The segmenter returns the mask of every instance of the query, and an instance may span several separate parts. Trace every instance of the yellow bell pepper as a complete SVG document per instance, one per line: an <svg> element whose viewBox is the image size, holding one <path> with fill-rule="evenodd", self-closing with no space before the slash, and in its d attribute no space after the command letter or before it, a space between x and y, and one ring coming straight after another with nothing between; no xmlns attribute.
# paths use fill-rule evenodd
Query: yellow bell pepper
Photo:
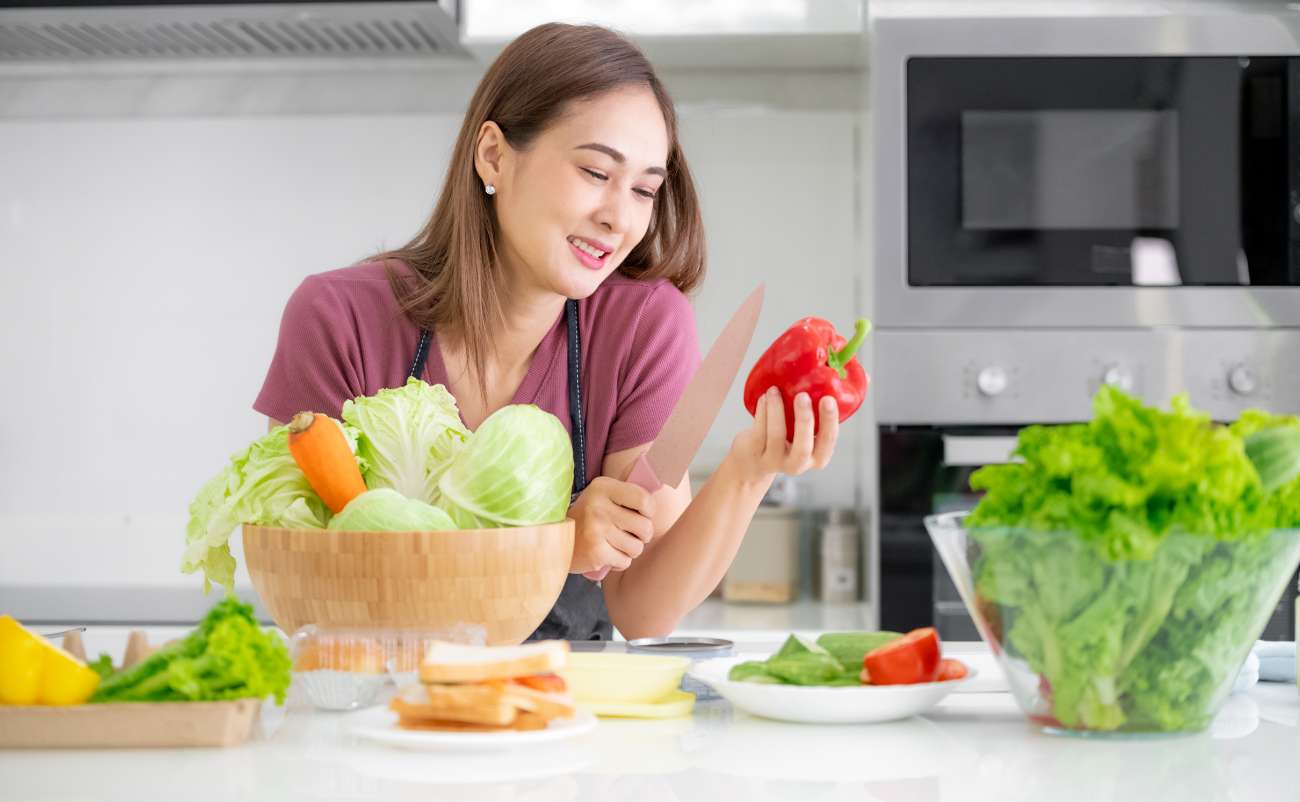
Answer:
<svg viewBox="0 0 1300 802"><path fill-rule="evenodd" d="M72 655L50 644L46 650L37 702L46 705L72 705L84 703L96 689L100 681L100 676Z"/></svg>
<svg viewBox="0 0 1300 802"><path fill-rule="evenodd" d="M0 615L0 704L27 705L34 704L39 693L41 673L44 659L44 649L40 638L27 630L11 617Z"/></svg>
<svg viewBox="0 0 1300 802"><path fill-rule="evenodd" d="M29 705L33 704L56 705L71 705L86 702L101 680L97 674L72 655L57 647L46 639L26 629L10 616L0 616L0 704Z"/></svg>

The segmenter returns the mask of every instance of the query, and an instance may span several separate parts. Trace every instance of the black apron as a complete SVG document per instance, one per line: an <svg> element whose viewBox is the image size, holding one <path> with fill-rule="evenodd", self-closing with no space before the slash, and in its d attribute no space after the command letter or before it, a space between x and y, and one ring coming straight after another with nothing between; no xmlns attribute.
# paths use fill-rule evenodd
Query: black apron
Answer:
<svg viewBox="0 0 1300 802"><path fill-rule="evenodd" d="M600 586L579 574L569 574L560 595L551 611L528 640L554 639L575 640L612 640L612 625ZM565 311L568 337L567 358L567 373L572 445L574 456L574 480L571 503L587 484L586 444L580 380L581 350L577 301L567 300ZM423 328L408 376L420 378L423 374L431 339L429 330Z"/></svg>

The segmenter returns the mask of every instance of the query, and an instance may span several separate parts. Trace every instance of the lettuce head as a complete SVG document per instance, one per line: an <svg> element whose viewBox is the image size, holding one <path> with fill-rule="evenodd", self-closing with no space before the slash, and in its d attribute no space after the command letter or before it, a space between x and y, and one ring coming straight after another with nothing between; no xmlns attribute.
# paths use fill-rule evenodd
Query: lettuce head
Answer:
<svg viewBox="0 0 1300 802"><path fill-rule="evenodd" d="M461 421L454 397L441 385L432 385L411 377L403 387L381 390L373 396L360 397L344 402L341 413L343 421L357 430L357 453L363 464L363 477L368 488L391 488L405 497L433 504L438 499L440 479L470 434Z"/></svg>
<svg viewBox="0 0 1300 802"><path fill-rule="evenodd" d="M279 426L234 455L223 470L204 484L189 508L190 517L186 532L186 545L182 560L182 572L189 573L203 570L205 593L215 583L233 590L235 562L227 543L235 528L241 524L306 528L323 528L329 520L329 510L313 490L289 452L287 426ZM355 443L355 436L344 426L350 445Z"/></svg>

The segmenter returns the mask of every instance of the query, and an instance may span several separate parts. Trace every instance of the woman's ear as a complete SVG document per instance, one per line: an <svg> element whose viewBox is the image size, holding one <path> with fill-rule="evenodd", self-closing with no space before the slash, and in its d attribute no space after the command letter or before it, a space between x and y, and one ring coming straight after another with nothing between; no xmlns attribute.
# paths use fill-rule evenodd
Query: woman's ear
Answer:
<svg viewBox="0 0 1300 802"><path fill-rule="evenodd" d="M496 123L490 120L484 122L479 130L475 150L475 168L485 188L491 186L495 188L500 186L509 146L502 131Z"/></svg>

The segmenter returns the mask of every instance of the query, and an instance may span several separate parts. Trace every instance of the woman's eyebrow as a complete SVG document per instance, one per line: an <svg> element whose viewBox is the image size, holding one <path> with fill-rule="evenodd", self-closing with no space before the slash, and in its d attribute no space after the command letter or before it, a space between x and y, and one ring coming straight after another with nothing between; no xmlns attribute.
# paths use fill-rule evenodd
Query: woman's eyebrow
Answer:
<svg viewBox="0 0 1300 802"><path fill-rule="evenodd" d="M585 143L574 148L592 150L605 154L621 165L626 163L626 156L619 151L607 145L596 143ZM659 167L650 167L645 170L646 173L654 174L666 179L666 169Z"/></svg>

